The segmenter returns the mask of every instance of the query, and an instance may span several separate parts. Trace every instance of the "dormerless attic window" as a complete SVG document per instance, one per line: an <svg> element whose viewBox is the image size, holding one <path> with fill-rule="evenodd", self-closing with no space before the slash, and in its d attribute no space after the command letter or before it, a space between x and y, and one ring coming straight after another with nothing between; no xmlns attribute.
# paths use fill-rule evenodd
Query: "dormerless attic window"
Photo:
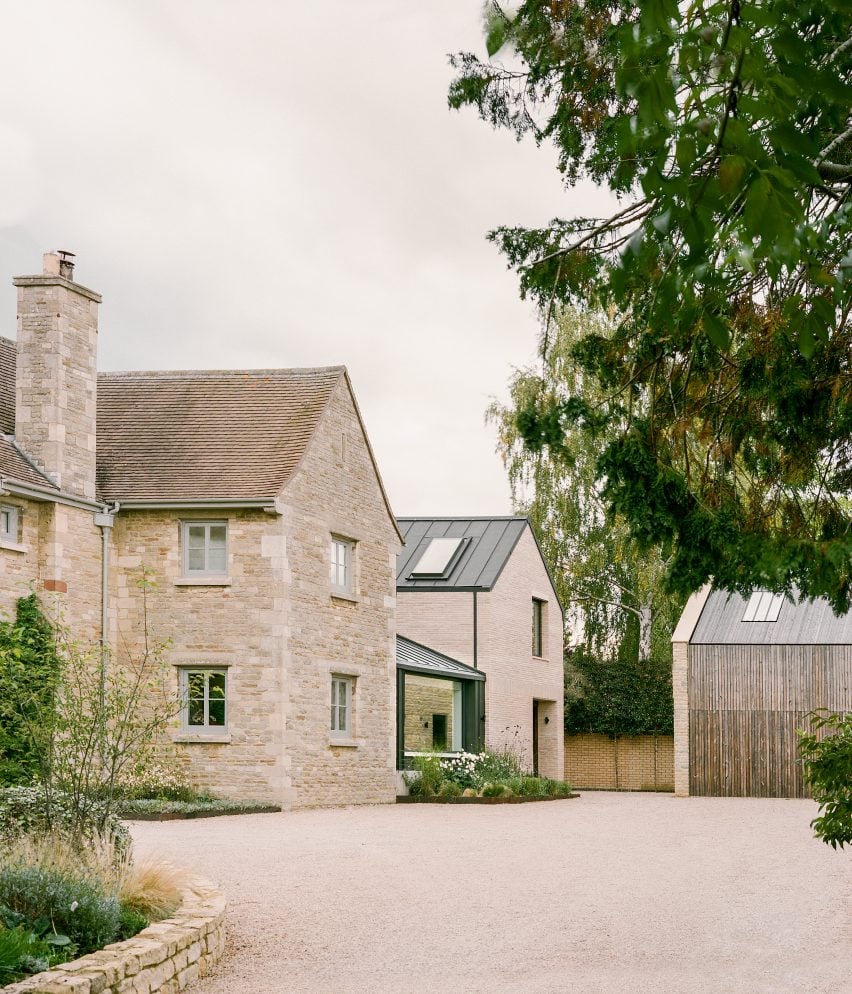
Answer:
<svg viewBox="0 0 852 994"><path fill-rule="evenodd" d="M747 604L742 620L744 622L777 622L784 598L783 595L777 595L767 591L759 590L753 592Z"/></svg>
<svg viewBox="0 0 852 994"><path fill-rule="evenodd" d="M457 561L466 542L465 538L442 538L432 538L409 575L413 578L446 578Z"/></svg>

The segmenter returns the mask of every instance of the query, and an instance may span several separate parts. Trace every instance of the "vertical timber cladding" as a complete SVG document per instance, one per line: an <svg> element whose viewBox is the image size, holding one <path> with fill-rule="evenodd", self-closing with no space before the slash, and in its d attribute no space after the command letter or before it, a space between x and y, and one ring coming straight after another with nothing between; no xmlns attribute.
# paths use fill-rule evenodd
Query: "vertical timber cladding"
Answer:
<svg viewBox="0 0 852 994"><path fill-rule="evenodd" d="M808 797L799 761L797 729L804 728L807 714L817 708L847 712L852 702L852 645L723 645L691 644L689 659L689 704L690 794L710 796Z"/></svg>

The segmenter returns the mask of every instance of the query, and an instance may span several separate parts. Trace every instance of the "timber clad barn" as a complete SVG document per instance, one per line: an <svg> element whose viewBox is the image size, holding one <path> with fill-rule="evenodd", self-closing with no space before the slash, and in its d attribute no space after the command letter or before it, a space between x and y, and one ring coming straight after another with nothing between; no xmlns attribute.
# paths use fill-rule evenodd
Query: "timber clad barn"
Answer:
<svg viewBox="0 0 852 994"><path fill-rule="evenodd" d="M689 600L673 638L674 659L673 680L675 712L675 792L682 795L789 797L809 797L798 758L797 730L807 726L806 715L817 707L840 713L852 710L852 612L838 618L826 601L795 601L756 590L749 599L706 588Z"/></svg>

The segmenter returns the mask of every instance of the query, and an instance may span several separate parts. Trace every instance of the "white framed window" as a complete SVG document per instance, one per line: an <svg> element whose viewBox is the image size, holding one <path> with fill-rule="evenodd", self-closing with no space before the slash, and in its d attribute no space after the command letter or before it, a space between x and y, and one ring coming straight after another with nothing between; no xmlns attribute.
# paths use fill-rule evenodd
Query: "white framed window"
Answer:
<svg viewBox="0 0 852 994"><path fill-rule="evenodd" d="M331 545L330 580L332 591L352 595L354 591L354 542L332 535Z"/></svg>
<svg viewBox="0 0 852 994"><path fill-rule="evenodd" d="M331 706L330 729L331 737L351 738L353 733L353 702L354 678L348 676L332 675L331 682Z"/></svg>
<svg viewBox="0 0 852 994"><path fill-rule="evenodd" d="M223 735L227 732L228 712L227 687L227 670L202 667L181 667L180 672L180 686L182 703L181 725L184 732L214 735Z"/></svg>
<svg viewBox="0 0 852 994"><path fill-rule="evenodd" d="M537 598L532 598L532 656L540 658L544 656L545 642L544 636L545 626L545 608L546 602Z"/></svg>
<svg viewBox="0 0 852 994"><path fill-rule="evenodd" d="M228 521L183 521L182 526L183 576L221 576L227 574L228 554Z"/></svg>
<svg viewBox="0 0 852 994"><path fill-rule="evenodd" d="M0 541L12 543L17 543L19 536L19 508L8 505L2 505L0 508Z"/></svg>

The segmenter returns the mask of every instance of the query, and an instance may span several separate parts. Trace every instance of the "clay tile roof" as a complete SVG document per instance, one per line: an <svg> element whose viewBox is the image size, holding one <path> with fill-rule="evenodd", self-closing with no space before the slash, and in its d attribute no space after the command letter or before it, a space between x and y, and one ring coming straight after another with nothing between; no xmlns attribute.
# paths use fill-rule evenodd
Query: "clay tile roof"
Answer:
<svg viewBox="0 0 852 994"><path fill-rule="evenodd" d="M11 436L0 433L0 477L8 477L21 482L58 490L55 484L47 477L39 471L17 446Z"/></svg>
<svg viewBox="0 0 852 994"><path fill-rule="evenodd" d="M98 380L97 442L99 495L106 500L262 499L276 497L296 468L345 367L239 371L191 371L100 374Z"/></svg>
<svg viewBox="0 0 852 994"><path fill-rule="evenodd" d="M16 343L0 335L0 433L14 434L15 428L15 379L16 357Z"/></svg>

